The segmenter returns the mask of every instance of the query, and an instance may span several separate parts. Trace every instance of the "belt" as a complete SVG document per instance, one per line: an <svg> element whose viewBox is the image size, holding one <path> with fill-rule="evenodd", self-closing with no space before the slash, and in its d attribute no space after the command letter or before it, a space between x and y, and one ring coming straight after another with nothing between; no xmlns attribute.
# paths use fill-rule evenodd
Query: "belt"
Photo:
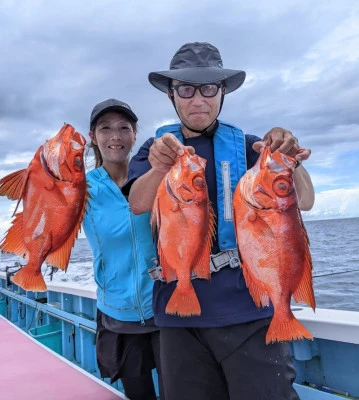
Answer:
<svg viewBox="0 0 359 400"><path fill-rule="evenodd" d="M231 250L223 251L216 254L210 256L210 272L213 273L217 272L223 268L228 266L231 268L236 268L240 266L240 259L239 254L237 249L233 249ZM152 280L160 280L166 282L162 274L162 267L158 264L157 257L151 260L156 264L148 270L148 272ZM196 274L192 271L191 279L195 279L197 278Z"/></svg>

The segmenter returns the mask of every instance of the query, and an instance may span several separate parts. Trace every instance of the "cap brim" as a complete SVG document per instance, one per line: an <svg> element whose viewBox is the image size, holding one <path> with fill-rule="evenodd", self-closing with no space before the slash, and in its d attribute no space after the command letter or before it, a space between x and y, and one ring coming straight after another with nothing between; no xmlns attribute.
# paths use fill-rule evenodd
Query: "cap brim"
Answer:
<svg viewBox="0 0 359 400"><path fill-rule="evenodd" d="M219 81L225 81L226 93L230 93L237 89L243 84L246 75L244 71L209 67L195 67L193 68L187 68L175 70L151 72L148 77L150 83L155 87L163 92L167 93L169 88L170 81L174 79L187 83L200 84L213 83Z"/></svg>
<svg viewBox="0 0 359 400"><path fill-rule="evenodd" d="M100 111L92 117L91 124L92 125L100 116L106 112L113 111L117 111L122 113L134 120L134 122L137 122L138 120L137 116L130 110L128 108L117 105L111 105L113 106L109 106L104 109Z"/></svg>

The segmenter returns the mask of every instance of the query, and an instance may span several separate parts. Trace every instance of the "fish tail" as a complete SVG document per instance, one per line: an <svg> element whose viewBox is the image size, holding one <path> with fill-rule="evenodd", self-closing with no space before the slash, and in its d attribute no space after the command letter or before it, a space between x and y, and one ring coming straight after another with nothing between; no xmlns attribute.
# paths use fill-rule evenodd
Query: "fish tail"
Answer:
<svg viewBox="0 0 359 400"><path fill-rule="evenodd" d="M43 292L47 290L46 284L40 271L38 272L27 266L26 266L16 273L12 279L12 282L17 285L23 289L28 291L32 291Z"/></svg>
<svg viewBox="0 0 359 400"><path fill-rule="evenodd" d="M191 283L189 286L184 289L177 286L167 304L165 311L168 314L178 315L182 317L188 316L201 315L201 309L196 293Z"/></svg>
<svg viewBox="0 0 359 400"><path fill-rule="evenodd" d="M277 341L279 342L297 340L308 339L313 340L313 337L309 331L297 320L293 314L288 318L285 319L278 317L275 313L268 329L266 337L266 344Z"/></svg>

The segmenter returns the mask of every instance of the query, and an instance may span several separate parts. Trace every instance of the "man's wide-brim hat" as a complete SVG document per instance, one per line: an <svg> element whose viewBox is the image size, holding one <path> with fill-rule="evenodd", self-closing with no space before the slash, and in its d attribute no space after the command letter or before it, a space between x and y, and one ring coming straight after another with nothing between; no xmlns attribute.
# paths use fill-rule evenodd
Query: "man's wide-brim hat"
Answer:
<svg viewBox="0 0 359 400"><path fill-rule="evenodd" d="M152 72L149 75L149 80L152 85L163 92L167 93L170 87L170 84L173 79L187 83L198 84L214 83L220 81L224 82L226 89L226 93L230 93L237 89L243 84L246 75L244 71L223 68L223 63L218 48L208 43L196 42L194 43L188 43L182 46L176 53L172 59L170 65L170 70L166 71Z"/></svg>

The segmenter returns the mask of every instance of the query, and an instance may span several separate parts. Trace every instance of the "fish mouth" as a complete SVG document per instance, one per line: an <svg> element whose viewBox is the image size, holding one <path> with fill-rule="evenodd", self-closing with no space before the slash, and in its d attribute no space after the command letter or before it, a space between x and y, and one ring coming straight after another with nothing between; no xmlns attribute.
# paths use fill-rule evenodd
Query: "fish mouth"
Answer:
<svg viewBox="0 0 359 400"><path fill-rule="evenodd" d="M257 188L258 191L268 197L270 197L270 195L264 190L262 186L258 185Z"/></svg>
<svg viewBox="0 0 359 400"><path fill-rule="evenodd" d="M41 151L40 155L40 159L42 166L47 174L53 178L54 179L60 181L61 179L55 175L48 165L44 156L43 151Z"/></svg>
<svg viewBox="0 0 359 400"><path fill-rule="evenodd" d="M246 194L243 198L243 199L248 206L254 209L263 210L271 209L271 207L266 207L262 204L257 201L253 195L253 192L252 194L246 193ZM256 191L259 192L269 198L272 199L272 197L266 192L262 186L258 185L257 184Z"/></svg>
<svg viewBox="0 0 359 400"><path fill-rule="evenodd" d="M182 183L180 187L189 192L192 196L191 198L187 200L182 197L177 197L174 193L170 186L168 179L166 179L165 184L165 185L167 192L171 198L178 202L187 203L189 204L193 202L193 198L192 192L188 186Z"/></svg>
<svg viewBox="0 0 359 400"><path fill-rule="evenodd" d="M61 175L61 173L58 177L54 172L49 166L42 151L41 150L40 156L40 160L45 172L53 179L58 181L62 181L63 179ZM81 171L83 167L83 164L82 157L78 155L74 157L74 167L76 171ZM63 162L62 167L63 167L67 168L68 172L72 175L72 170L66 159L64 159Z"/></svg>

